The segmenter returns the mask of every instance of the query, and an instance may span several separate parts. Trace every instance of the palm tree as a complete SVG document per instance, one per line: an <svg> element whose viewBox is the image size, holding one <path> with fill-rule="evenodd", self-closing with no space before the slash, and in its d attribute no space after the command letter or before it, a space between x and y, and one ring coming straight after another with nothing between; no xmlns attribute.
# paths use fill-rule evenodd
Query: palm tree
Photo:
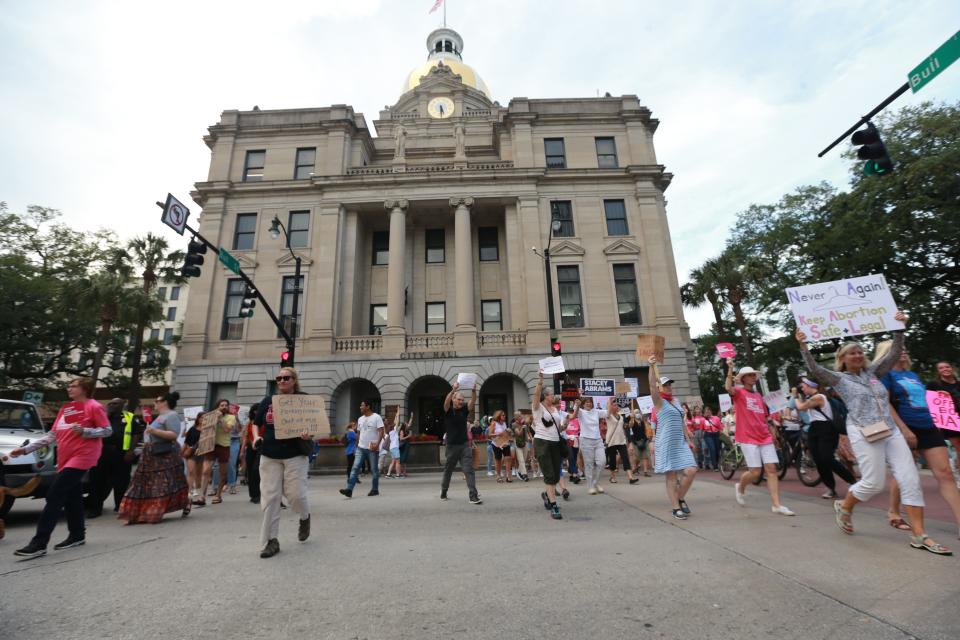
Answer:
<svg viewBox="0 0 960 640"><path fill-rule="evenodd" d="M754 354L743 309L743 303L746 296L747 285L745 281L753 268L749 260L735 254L728 249L714 260L708 272L710 280L722 291L734 314L734 320L739 332L744 355L748 365L754 366Z"/></svg>
<svg viewBox="0 0 960 640"><path fill-rule="evenodd" d="M92 366L92 376L95 382L99 381L99 375L109 342L111 333L118 316L120 301L130 285L133 272L127 253L121 247L113 247L108 251L102 271L95 274L83 286L83 297L95 301L100 307L100 325L97 337L97 346Z"/></svg>
<svg viewBox="0 0 960 640"><path fill-rule="evenodd" d="M711 305L720 339L722 341L726 340L726 331L722 316L723 302L715 282L711 279L712 273L715 268L715 258L705 262L702 266L691 271L690 281L681 287L681 300L683 305L693 308L697 308L707 302Z"/></svg>
<svg viewBox="0 0 960 640"><path fill-rule="evenodd" d="M157 307L154 298L154 290L158 281L178 282L182 281L178 272L184 258L183 251L169 251L169 245L165 239L148 232L146 236L132 239L128 244L128 249L135 264L142 267L142 291L145 302L139 310L135 328L129 393L128 398L131 409L139 405L143 349L143 334Z"/></svg>

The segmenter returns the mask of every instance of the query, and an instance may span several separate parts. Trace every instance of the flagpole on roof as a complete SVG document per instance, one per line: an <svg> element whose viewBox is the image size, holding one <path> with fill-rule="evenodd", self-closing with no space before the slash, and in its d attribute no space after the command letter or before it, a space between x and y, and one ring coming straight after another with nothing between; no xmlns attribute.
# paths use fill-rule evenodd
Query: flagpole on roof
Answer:
<svg viewBox="0 0 960 640"><path fill-rule="evenodd" d="M447 27L446 16L446 4L447 4L444 0L443 5L443 25L445 29Z"/></svg>

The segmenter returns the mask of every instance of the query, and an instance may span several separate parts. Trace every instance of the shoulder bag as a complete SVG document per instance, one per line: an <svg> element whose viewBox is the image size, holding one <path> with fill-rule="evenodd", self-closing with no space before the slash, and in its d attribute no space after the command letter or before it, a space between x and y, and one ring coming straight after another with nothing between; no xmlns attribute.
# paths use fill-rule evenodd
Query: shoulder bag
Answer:
<svg viewBox="0 0 960 640"><path fill-rule="evenodd" d="M858 426L865 440L872 443L880 441L892 436L892 432L885 420L881 420L867 425ZM866 387L871 395L876 401L882 417L886 410L871 388L869 381L866 385L856 376L851 375L851 377L856 383Z"/></svg>

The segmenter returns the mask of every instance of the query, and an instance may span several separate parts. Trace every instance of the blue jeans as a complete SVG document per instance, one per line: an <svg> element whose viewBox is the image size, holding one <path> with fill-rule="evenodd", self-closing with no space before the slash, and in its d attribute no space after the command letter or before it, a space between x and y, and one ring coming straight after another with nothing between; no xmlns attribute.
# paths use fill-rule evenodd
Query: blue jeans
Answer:
<svg viewBox="0 0 960 640"><path fill-rule="evenodd" d="M706 450L704 454L705 466L715 469L719 469L719 459L720 441L719 432L703 432L703 445Z"/></svg>
<svg viewBox="0 0 960 640"><path fill-rule="evenodd" d="M359 473L365 459L369 460L372 476L372 490L378 491L379 479L378 452L367 449L363 449L358 447L356 451L353 465L348 480L347 489L352 491L357 483Z"/></svg>
<svg viewBox="0 0 960 640"><path fill-rule="evenodd" d="M493 445L492 441L488 441L487 450L487 470L488 474L492 474L493 472L494 456Z"/></svg>

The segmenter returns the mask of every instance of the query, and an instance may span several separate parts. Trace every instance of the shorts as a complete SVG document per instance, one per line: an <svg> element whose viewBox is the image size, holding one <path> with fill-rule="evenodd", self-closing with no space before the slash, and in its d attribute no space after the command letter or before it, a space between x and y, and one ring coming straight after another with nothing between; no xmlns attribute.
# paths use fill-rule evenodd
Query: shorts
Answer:
<svg viewBox="0 0 960 640"><path fill-rule="evenodd" d="M543 477L544 484L553 485L559 483L562 467L562 460L561 449L559 441L551 441L538 438L534 438L534 448L537 461Z"/></svg>
<svg viewBox="0 0 960 640"><path fill-rule="evenodd" d="M504 456L510 457L510 445L506 445L502 448L495 445L493 447L494 456L497 461L502 460Z"/></svg>
<svg viewBox="0 0 960 640"><path fill-rule="evenodd" d="M215 445L214 450L205 454L204 458L212 461L216 461L223 465L228 464L230 457L230 447L228 446Z"/></svg>
<svg viewBox="0 0 960 640"><path fill-rule="evenodd" d="M400 456L400 451L399 447L391 447L389 451L390 454L393 460L399 460Z"/></svg>
<svg viewBox="0 0 960 640"><path fill-rule="evenodd" d="M776 464L780 462L775 447L772 443L760 445L752 444L740 443L740 447L744 457L747 467L751 469L759 468L765 464Z"/></svg>
<svg viewBox="0 0 960 640"><path fill-rule="evenodd" d="M914 429L908 426L911 432L916 436L917 442L917 450L925 450L940 447L946 447L946 442L940 429L936 428L930 428ZM960 432L952 432L959 435Z"/></svg>
<svg viewBox="0 0 960 640"><path fill-rule="evenodd" d="M942 436L945 440L960 439L960 431L957 431L945 429L939 429Z"/></svg>

